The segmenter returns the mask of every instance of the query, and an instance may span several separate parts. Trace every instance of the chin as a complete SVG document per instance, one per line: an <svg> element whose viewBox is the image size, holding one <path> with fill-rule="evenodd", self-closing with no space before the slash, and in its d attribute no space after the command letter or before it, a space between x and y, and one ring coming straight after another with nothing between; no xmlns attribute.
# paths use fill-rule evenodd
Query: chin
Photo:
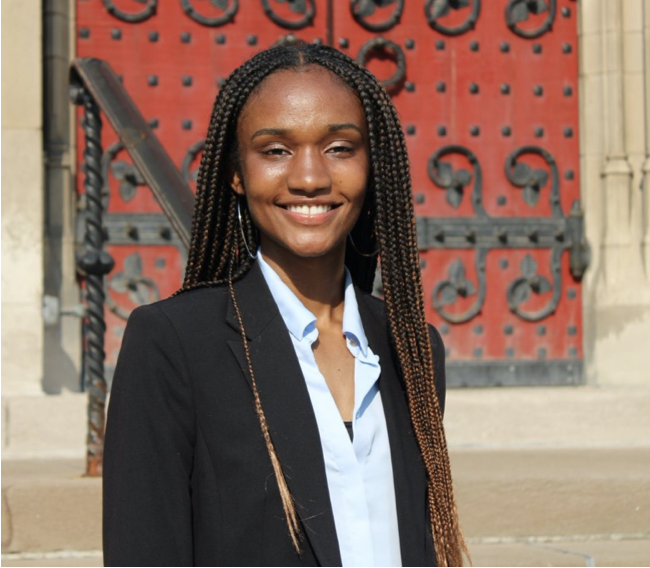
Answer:
<svg viewBox="0 0 650 568"><path fill-rule="evenodd" d="M343 243L335 245L318 243L302 243L298 244L290 245L286 247L289 252L301 258L317 258L331 255L339 253L342 249L344 251Z"/></svg>
<svg viewBox="0 0 650 568"><path fill-rule="evenodd" d="M303 258L317 258L326 256L334 252L330 249L299 249L297 250L291 250L292 253L297 256Z"/></svg>

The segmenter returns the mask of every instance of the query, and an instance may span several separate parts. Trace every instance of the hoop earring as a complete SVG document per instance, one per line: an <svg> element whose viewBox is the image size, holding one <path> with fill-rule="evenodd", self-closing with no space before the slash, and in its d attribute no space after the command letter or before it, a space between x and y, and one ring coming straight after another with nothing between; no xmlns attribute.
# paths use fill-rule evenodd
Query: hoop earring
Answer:
<svg viewBox="0 0 650 568"><path fill-rule="evenodd" d="M240 203L241 199L239 195L237 198L237 215L239 223L240 230L244 245L249 256L252 260L256 260L258 256L252 254L247 242L243 226Z"/></svg>
<svg viewBox="0 0 650 568"><path fill-rule="evenodd" d="M351 233L348 233L348 238L353 249L357 254L363 257L368 258L372 258L378 255L379 253L379 249L378 249L371 253L364 253L358 250L352 238L352 237Z"/></svg>

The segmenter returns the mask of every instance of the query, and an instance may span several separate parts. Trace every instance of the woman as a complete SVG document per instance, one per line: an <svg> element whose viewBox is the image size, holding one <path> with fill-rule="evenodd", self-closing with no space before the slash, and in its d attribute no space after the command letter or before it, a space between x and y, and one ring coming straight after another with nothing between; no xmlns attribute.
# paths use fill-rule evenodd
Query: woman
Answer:
<svg viewBox="0 0 650 568"><path fill-rule="evenodd" d="M234 71L219 93L213 111L200 169L191 245L183 287L173 298L135 310L129 320L113 384L106 439L104 474L104 554L108 565L461 565L465 545L458 524L442 420L444 400L444 351L440 335L425 322L406 147L395 108L376 79L347 56L327 46L304 45L275 47L259 54ZM385 303L370 296L378 257L381 261Z"/></svg>

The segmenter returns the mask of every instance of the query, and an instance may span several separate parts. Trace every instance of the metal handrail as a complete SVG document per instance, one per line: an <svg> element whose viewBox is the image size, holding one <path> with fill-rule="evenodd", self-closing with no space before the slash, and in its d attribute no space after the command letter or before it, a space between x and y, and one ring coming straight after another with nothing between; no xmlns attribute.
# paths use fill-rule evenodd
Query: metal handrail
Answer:
<svg viewBox="0 0 650 568"><path fill-rule="evenodd" d="M104 279L114 266L114 261L104 248L104 240L102 190L104 183L101 167L102 152L101 137L102 122L100 111L106 116L176 232L182 245L187 249L190 243L194 196L186 182L108 63L95 58L80 58L73 61L70 71L70 95L73 103L84 107L83 127L85 134L84 157L84 182L86 201L85 232L83 245L77 252L76 267L86 280L87 323L84 327L85 343L85 359L88 376L88 422L86 475L99 476L102 472L107 384L104 372L105 298Z"/></svg>
<svg viewBox="0 0 650 568"><path fill-rule="evenodd" d="M109 121L173 227L184 247L189 248L192 218L194 206L194 196L181 174L108 63L95 58L78 58L73 61L70 74L71 96L76 104L84 104L78 98L80 89L90 94Z"/></svg>

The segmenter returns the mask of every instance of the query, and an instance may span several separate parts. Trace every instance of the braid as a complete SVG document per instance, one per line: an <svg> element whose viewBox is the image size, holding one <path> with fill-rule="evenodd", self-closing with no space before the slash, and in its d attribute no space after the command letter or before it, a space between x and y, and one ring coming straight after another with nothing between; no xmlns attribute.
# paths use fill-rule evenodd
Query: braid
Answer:
<svg viewBox="0 0 650 568"><path fill-rule="evenodd" d="M247 273L253 262L246 250L242 232L251 250L257 249L258 239L252 219L242 199L241 207L243 231L238 230L237 195L229 186L229 175L237 150L236 134L238 118L247 101L269 75L283 69L297 69L315 65L326 68L358 96L366 117L371 169L364 207L351 235L359 251L379 250L389 334L406 392L413 429L427 474L429 514L437 562L442 566L463 565L463 554L469 554L459 526L442 417L435 386L434 363L426 320L415 225L408 154L399 119L389 96L370 72L339 51L325 46L300 44L279 46L259 53L233 72L218 94L212 113L197 182L197 194L191 241L184 283L178 293L201 287L228 286L238 318L253 387L255 407L279 488L290 535L295 548L299 553L300 527L296 511L274 447L256 386L243 324L232 283ZM366 257L347 247L346 263L356 284L367 293L371 291L378 259Z"/></svg>

